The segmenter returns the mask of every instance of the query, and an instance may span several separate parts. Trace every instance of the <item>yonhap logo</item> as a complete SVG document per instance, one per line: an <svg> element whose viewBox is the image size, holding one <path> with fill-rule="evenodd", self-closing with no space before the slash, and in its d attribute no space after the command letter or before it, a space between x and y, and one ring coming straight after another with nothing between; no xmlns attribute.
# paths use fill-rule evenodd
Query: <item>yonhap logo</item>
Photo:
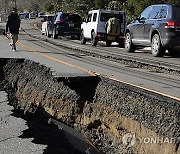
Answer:
<svg viewBox="0 0 180 154"><path fill-rule="evenodd" d="M128 133L124 135L122 139L123 144L127 146L127 148L129 148L133 146L134 144L135 146L136 140L135 134Z"/></svg>
<svg viewBox="0 0 180 154"><path fill-rule="evenodd" d="M135 145L137 141L138 144L174 144L172 143L179 144L180 142L180 137L158 137L160 136L154 137L151 136L147 137L136 137L135 134L129 133L128 133L124 135L122 139L122 143L128 147L126 148L129 148Z"/></svg>

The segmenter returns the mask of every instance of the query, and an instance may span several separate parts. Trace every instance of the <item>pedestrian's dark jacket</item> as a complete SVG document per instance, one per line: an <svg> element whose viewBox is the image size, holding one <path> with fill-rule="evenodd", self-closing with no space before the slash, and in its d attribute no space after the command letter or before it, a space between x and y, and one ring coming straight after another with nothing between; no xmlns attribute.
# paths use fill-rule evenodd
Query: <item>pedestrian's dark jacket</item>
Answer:
<svg viewBox="0 0 180 154"><path fill-rule="evenodd" d="M9 28L10 33L17 34L19 34L20 23L20 19L18 15L18 14L11 13L8 17L8 20L6 26L6 32L7 32Z"/></svg>

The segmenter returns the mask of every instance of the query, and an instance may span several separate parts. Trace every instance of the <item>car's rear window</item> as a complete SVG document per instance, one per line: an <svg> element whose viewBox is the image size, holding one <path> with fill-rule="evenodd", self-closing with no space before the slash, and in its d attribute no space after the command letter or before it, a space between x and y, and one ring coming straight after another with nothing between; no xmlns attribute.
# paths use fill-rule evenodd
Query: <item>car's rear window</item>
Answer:
<svg viewBox="0 0 180 154"><path fill-rule="evenodd" d="M100 21L105 22L106 22L110 19L108 18L113 18L114 17L118 19L120 19L120 14L116 14L106 13L101 13Z"/></svg>
<svg viewBox="0 0 180 154"><path fill-rule="evenodd" d="M63 20L67 21L71 21L75 23L83 22L82 21L82 20L80 16L76 14L63 14L62 16Z"/></svg>
<svg viewBox="0 0 180 154"><path fill-rule="evenodd" d="M180 21L180 6L174 6L174 10L173 8L174 12L174 17L175 19L179 19Z"/></svg>

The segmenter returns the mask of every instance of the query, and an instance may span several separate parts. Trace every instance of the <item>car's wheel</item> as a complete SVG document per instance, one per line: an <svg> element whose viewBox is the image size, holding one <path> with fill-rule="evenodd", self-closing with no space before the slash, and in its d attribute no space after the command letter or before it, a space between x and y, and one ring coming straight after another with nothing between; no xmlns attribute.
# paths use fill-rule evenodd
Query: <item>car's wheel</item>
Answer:
<svg viewBox="0 0 180 154"><path fill-rule="evenodd" d="M178 56L178 53L176 49L171 48L167 50L169 51L167 52L171 55L170 56L174 57Z"/></svg>
<svg viewBox="0 0 180 154"><path fill-rule="evenodd" d="M96 38L95 32L92 32L91 37L91 44L92 46L96 46L98 42Z"/></svg>
<svg viewBox="0 0 180 154"><path fill-rule="evenodd" d="M53 39L57 39L58 37L58 35L56 33L56 28L54 28L53 31Z"/></svg>
<svg viewBox="0 0 180 154"><path fill-rule="evenodd" d="M125 40L124 45L125 49L129 52L135 52L136 47L135 46L132 42L131 35L128 31L125 35Z"/></svg>
<svg viewBox="0 0 180 154"><path fill-rule="evenodd" d="M120 39L118 43L118 45L120 48L124 48L124 43L125 45L124 39Z"/></svg>
<svg viewBox="0 0 180 154"><path fill-rule="evenodd" d="M162 45L161 42L160 38L158 34L154 34L152 38L151 44L151 48L152 54L154 57L163 57L165 53L165 50Z"/></svg>
<svg viewBox="0 0 180 154"><path fill-rule="evenodd" d="M45 28L45 36L47 36L47 30Z"/></svg>
<svg viewBox="0 0 180 154"><path fill-rule="evenodd" d="M47 37L50 38L51 38L51 34L49 33L49 29L48 27L47 33Z"/></svg>
<svg viewBox="0 0 180 154"><path fill-rule="evenodd" d="M81 34L78 34L77 37L78 40L80 40Z"/></svg>
<svg viewBox="0 0 180 154"><path fill-rule="evenodd" d="M86 38L85 38L82 30L80 37L80 40L81 44L86 44Z"/></svg>
<svg viewBox="0 0 180 154"><path fill-rule="evenodd" d="M71 39L75 40L76 37L75 36L71 36Z"/></svg>
<svg viewBox="0 0 180 154"><path fill-rule="evenodd" d="M111 46L112 42L110 41L106 41L106 46L109 47Z"/></svg>

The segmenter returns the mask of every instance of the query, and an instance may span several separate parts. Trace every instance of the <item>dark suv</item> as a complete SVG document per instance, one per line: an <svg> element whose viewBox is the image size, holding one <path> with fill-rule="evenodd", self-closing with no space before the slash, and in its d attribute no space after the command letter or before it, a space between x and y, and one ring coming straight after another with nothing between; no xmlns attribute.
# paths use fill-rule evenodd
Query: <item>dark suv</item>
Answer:
<svg viewBox="0 0 180 154"><path fill-rule="evenodd" d="M53 34L53 38L55 39L59 36L63 36L67 35L72 36L78 36L76 37L80 38L81 30L81 26L82 20L80 16L78 14L66 13L58 12L60 13L57 13L54 24Z"/></svg>
<svg viewBox="0 0 180 154"><path fill-rule="evenodd" d="M157 57L161 57L165 55L165 50L168 50L170 54L175 55L176 55L177 51L177 48L180 47L180 5L163 4L159 4L157 5L153 5L148 7L142 12L140 16L135 19L132 23L128 25L126 30L125 33L125 49L129 52L134 52L136 48L136 46L140 45L141 46L151 46L151 49L153 56Z"/></svg>

